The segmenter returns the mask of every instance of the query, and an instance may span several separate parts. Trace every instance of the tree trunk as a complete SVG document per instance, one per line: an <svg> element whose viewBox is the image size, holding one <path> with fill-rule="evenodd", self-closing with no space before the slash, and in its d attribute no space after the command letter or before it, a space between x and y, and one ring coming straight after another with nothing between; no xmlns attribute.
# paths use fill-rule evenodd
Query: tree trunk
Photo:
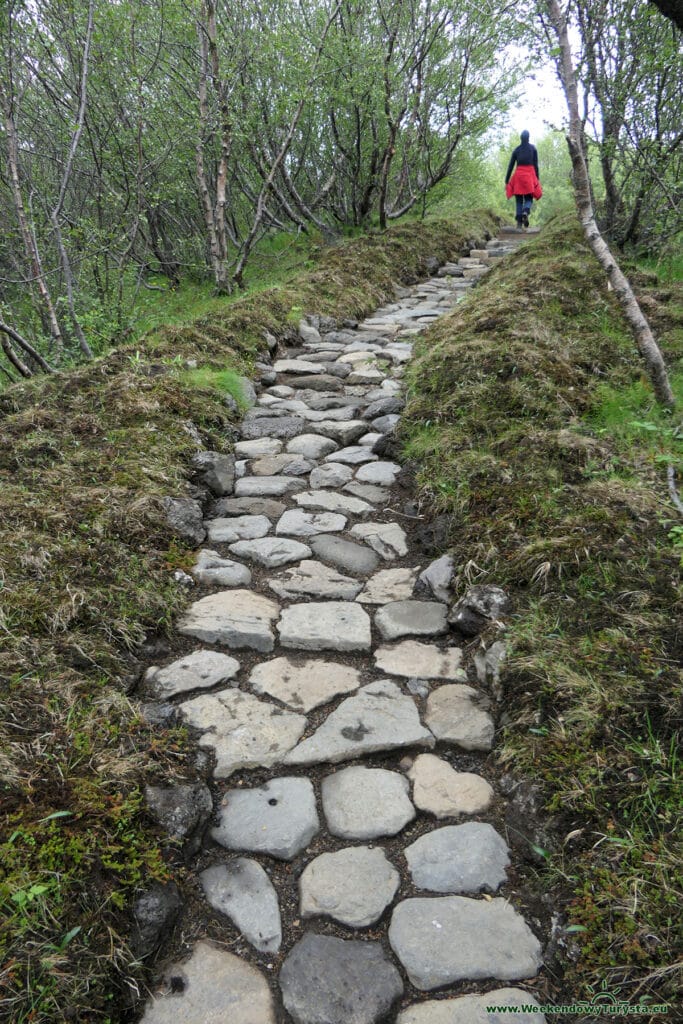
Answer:
<svg viewBox="0 0 683 1024"><path fill-rule="evenodd" d="M662 354L627 279L621 270L597 226L591 195L591 183L586 159L575 75L570 46L566 19L557 0L546 0L546 8L559 45L558 70L568 108L570 122L567 140L573 171L575 198L580 221L590 248L605 271L633 333L639 350L644 360L657 400L669 408L675 407L675 400Z"/></svg>

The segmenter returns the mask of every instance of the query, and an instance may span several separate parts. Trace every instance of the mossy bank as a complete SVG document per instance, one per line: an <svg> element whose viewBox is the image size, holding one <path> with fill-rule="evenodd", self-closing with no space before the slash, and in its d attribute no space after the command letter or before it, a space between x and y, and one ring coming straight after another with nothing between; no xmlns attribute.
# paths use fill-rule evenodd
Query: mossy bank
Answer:
<svg viewBox="0 0 683 1024"><path fill-rule="evenodd" d="M683 796L677 753L681 720L681 521L668 498L665 467L674 464L681 480L681 435L674 418L655 406L640 360L612 296L572 217L556 221L488 275L484 284L421 338L409 375L409 403L402 423L404 448L416 467L422 516L441 516L464 588L472 581L503 585L513 597L514 611L506 636L509 652L501 710L508 732L501 759L508 772L542 782L552 841L527 852L538 887L568 928L554 983L558 1002L589 997L603 985L623 998L673 1002L680 985L680 953L676 931L681 898L681 849L677 821ZM659 287L655 275L633 272L633 279L662 344L679 397L683 403L683 288L680 283Z"/></svg>

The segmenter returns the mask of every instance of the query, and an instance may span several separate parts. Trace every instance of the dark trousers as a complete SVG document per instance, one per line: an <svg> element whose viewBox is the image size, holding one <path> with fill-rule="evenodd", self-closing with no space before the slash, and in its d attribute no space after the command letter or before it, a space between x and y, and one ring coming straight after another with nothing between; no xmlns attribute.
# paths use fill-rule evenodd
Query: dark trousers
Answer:
<svg viewBox="0 0 683 1024"><path fill-rule="evenodd" d="M532 207L533 195L531 194L527 194L525 195L516 195L516 219L518 223L521 223L523 215L529 216Z"/></svg>

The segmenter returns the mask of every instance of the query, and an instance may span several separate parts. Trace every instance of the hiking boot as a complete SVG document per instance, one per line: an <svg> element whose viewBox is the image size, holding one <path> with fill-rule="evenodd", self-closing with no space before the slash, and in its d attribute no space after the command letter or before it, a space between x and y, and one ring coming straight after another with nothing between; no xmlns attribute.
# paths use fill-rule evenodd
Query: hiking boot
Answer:
<svg viewBox="0 0 683 1024"><path fill-rule="evenodd" d="M528 216L525 212L522 217L522 224L524 228L528 228L529 226L529 221Z"/></svg>

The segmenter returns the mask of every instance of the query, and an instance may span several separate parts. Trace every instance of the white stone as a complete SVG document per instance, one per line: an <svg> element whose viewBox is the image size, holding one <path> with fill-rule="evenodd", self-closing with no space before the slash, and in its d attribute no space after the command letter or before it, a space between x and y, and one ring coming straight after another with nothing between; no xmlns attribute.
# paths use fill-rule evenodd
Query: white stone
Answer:
<svg viewBox="0 0 683 1024"><path fill-rule="evenodd" d="M298 566L292 567L281 573L279 577L270 579L267 585L282 599L297 599L303 596L336 600L353 601L363 584L319 562L312 560L303 560Z"/></svg>
<svg viewBox="0 0 683 1024"><path fill-rule="evenodd" d="M436 636L447 632L447 607L441 603L407 600L388 603L378 610L375 616L375 624L383 639L392 640L405 636Z"/></svg>
<svg viewBox="0 0 683 1024"><path fill-rule="evenodd" d="M485 779L474 773L456 771L449 763L432 754L422 754L417 757L407 775L413 781L413 800L417 807L433 814L439 819L466 814L476 814L487 810L491 803L494 795L493 789Z"/></svg>
<svg viewBox="0 0 683 1024"><path fill-rule="evenodd" d="M359 514L374 511L373 506L359 498L349 495L326 490L306 491L294 496L295 503L303 508L321 509L330 512L336 512L352 514Z"/></svg>
<svg viewBox="0 0 683 1024"><path fill-rule="evenodd" d="M248 476L236 481L234 491L236 497L267 497L280 496L305 489L306 485L304 481L298 477L290 477L282 475L274 476Z"/></svg>
<svg viewBox="0 0 683 1024"><path fill-rule="evenodd" d="M300 892L300 912L302 917L327 916L350 927L364 928L378 920L397 892L400 882L399 874L380 849L360 846L323 854L315 859L306 867L299 880Z"/></svg>
<svg viewBox="0 0 683 1024"><path fill-rule="evenodd" d="M356 473L356 480L363 483L369 483L381 486L389 487L393 485L397 476L401 469L400 465L391 462L377 461L361 466Z"/></svg>
<svg viewBox="0 0 683 1024"><path fill-rule="evenodd" d="M245 515L231 518L219 518L205 521L205 525L208 535L208 540L212 543L230 543L238 541L265 537L270 531L272 523L263 515Z"/></svg>
<svg viewBox="0 0 683 1024"><path fill-rule="evenodd" d="M409 678L440 679L459 681L467 678L461 669L462 651L456 647L440 648L434 645L412 640L406 640L394 645L379 647L374 654L375 662L378 669L385 673Z"/></svg>
<svg viewBox="0 0 683 1024"><path fill-rule="evenodd" d="M287 452L299 454L307 458L314 460L320 459L335 451L337 445L335 441L328 437L315 434L302 434L295 437L287 443Z"/></svg>
<svg viewBox="0 0 683 1024"><path fill-rule="evenodd" d="M485 695L469 686L453 684L447 684L438 689L428 697L426 716L426 722L433 733L438 739L456 744L463 749L486 751L491 750L495 730L493 720L487 712L489 702Z"/></svg>
<svg viewBox="0 0 683 1024"><path fill-rule="evenodd" d="M306 713L330 701L339 695L357 690L360 684L360 672L353 667L319 659L297 659L287 656L260 663L254 668L249 679L249 684L256 693L267 694L297 710Z"/></svg>
<svg viewBox="0 0 683 1024"><path fill-rule="evenodd" d="M201 549L198 554L196 563L190 571L193 577L199 582L208 586L234 587L238 586L242 587L251 585L252 573L247 567L230 559L222 558L217 552L207 549Z"/></svg>
<svg viewBox="0 0 683 1024"><path fill-rule="evenodd" d="M369 462L378 460L378 456L374 453L366 446L359 445L344 448L327 455L325 459L325 463L340 463L348 465L358 465Z"/></svg>
<svg viewBox="0 0 683 1024"><path fill-rule="evenodd" d="M311 548L299 541L276 537L267 537L252 541L241 541L231 545L229 550L238 557L248 559L268 568L274 568L310 557L312 553Z"/></svg>
<svg viewBox="0 0 683 1024"><path fill-rule="evenodd" d="M487 1006L518 1007L520 1012L515 1014L515 1021L519 1024L545 1024L547 1018L539 1011L531 1010L522 1013L522 1006L539 1006L536 997L524 991L516 988L502 988L487 992L483 995L472 995L456 998L422 1002L409 1007L402 1011L397 1018L396 1024L503 1024L508 1019L509 1013L493 1015L487 1011Z"/></svg>
<svg viewBox="0 0 683 1024"><path fill-rule="evenodd" d="M363 524L359 524L351 528L350 532L353 536L362 540L376 551L384 560L391 561L397 557L406 555L408 551L406 534L397 523L389 523L369 522Z"/></svg>
<svg viewBox="0 0 683 1024"><path fill-rule="evenodd" d="M145 689L153 693L158 699L163 700L176 695L197 689L207 689L234 678L240 667L240 662L229 656L214 651L198 650L164 667L152 666L146 671L144 678Z"/></svg>
<svg viewBox="0 0 683 1024"><path fill-rule="evenodd" d="M210 595L191 605L178 622L178 631L184 635L192 636L209 643L226 646L234 649L249 648L264 652L273 650L274 640L270 625L271 621L279 616L279 603L247 590L237 589ZM258 542L239 542L239 544L264 543Z"/></svg>
<svg viewBox="0 0 683 1024"><path fill-rule="evenodd" d="M281 760L286 753L296 745L306 727L307 722L304 716L283 710L248 693L234 688L214 695L202 695L180 705L180 711L187 724L201 732L200 745L214 750L216 762L214 773L216 778L225 778L242 768L269 767Z"/></svg>
<svg viewBox="0 0 683 1024"><path fill-rule="evenodd" d="M368 651L371 645L370 620L366 612L355 603L331 601L326 603L311 603L294 605L284 609L277 627L282 646L304 650Z"/></svg>
<svg viewBox="0 0 683 1024"><path fill-rule="evenodd" d="M312 489L317 490L323 488L333 488L342 486L351 480L353 472L349 467L339 463L327 463L312 470L309 478L309 482Z"/></svg>
<svg viewBox="0 0 683 1024"><path fill-rule="evenodd" d="M240 457L246 459L277 455L282 451L283 445L282 439L263 437L257 439L237 442L235 445L235 454Z"/></svg>
<svg viewBox="0 0 683 1024"><path fill-rule="evenodd" d="M367 582L365 587L356 599L360 603L380 605L408 599L412 594L419 567L381 570L372 576Z"/></svg>
<svg viewBox="0 0 683 1024"><path fill-rule="evenodd" d="M278 522L275 531L277 536L290 536L307 537L327 533L339 533L345 529L347 522L346 516L330 512L308 513L297 510L287 510Z"/></svg>

